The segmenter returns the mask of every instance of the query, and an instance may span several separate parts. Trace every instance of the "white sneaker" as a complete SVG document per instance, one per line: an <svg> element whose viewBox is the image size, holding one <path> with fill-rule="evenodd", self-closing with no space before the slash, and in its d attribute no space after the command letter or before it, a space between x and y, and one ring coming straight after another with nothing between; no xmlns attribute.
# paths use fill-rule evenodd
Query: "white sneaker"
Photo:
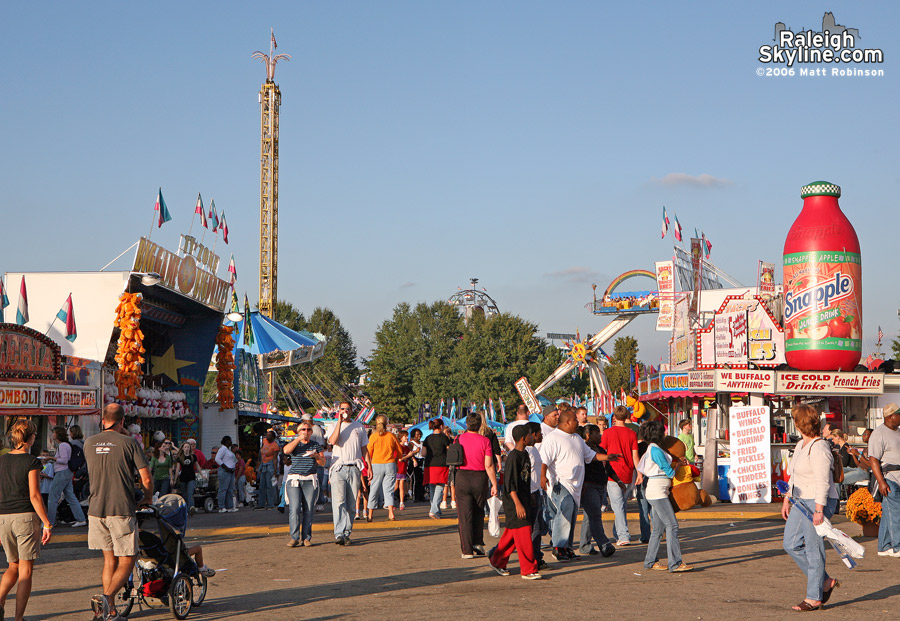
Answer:
<svg viewBox="0 0 900 621"><path fill-rule="evenodd" d="M198 570L200 574L207 577L211 577L215 576L216 572L211 568L206 565L204 565L200 567L199 566Z"/></svg>
<svg viewBox="0 0 900 621"><path fill-rule="evenodd" d="M232 512L230 513L238 512L238 508L235 507L231 509L226 509L227 512Z"/></svg>
<svg viewBox="0 0 900 621"><path fill-rule="evenodd" d="M228 512L228 509L224 508L220 508L218 511L219 514L223 513Z"/></svg>
<svg viewBox="0 0 900 621"><path fill-rule="evenodd" d="M451 501L451 508L455 509L457 508L457 504L456 501Z"/></svg>
<svg viewBox="0 0 900 621"><path fill-rule="evenodd" d="M79 521L75 522L70 526L75 527L82 527L87 525L87 522L85 521Z"/></svg>
<svg viewBox="0 0 900 621"><path fill-rule="evenodd" d="M443 509L447 509L447 503L446 501L442 501L440 504L440 508Z"/></svg>
<svg viewBox="0 0 900 621"><path fill-rule="evenodd" d="M878 556L882 556L889 557L895 556L895 555L892 549L889 549L885 550L876 552Z"/></svg>

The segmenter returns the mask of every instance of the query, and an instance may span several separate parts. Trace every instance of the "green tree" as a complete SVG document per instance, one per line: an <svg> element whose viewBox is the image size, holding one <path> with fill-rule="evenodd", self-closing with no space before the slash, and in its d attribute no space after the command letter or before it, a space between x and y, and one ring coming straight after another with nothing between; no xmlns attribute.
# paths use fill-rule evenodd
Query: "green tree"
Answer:
<svg viewBox="0 0 900 621"><path fill-rule="evenodd" d="M378 411L386 415L392 420L410 420L410 414L416 407L412 384L421 351L416 336L416 322L409 304L404 302L395 307L391 318L382 322L375 334L375 347L368 362L368 366L370 373L368 386L370 395Z"/></svg>
<svg viewBox="0 0 900 621"><path fill-rule="evenodd" d="M900 338L896 338L892 340L892 354L894 360L900 360Z"/></svg>
<svg viewBox="0 0 900 621"><path fill-rule="evenodd" d="M322 357L312 363L312 369L327 376L343 386L357 382L359 371L357 364L357 350L349 333L331 309L322 307L316 307L310 316L305 329L310 332L324 335L328 340Z"/></svg>
<svg viewBox="0 0 900 621"><path fill-rule="evenodd" d="M637 340L629 336L617 338L614 343L614 349L610 362L606 365L605 370L610 389L616 394L621 387L628 391L633 385L631 379L631 371L637 363L642 370L644 366L638 362L637 357L639 348Z"/></svg>

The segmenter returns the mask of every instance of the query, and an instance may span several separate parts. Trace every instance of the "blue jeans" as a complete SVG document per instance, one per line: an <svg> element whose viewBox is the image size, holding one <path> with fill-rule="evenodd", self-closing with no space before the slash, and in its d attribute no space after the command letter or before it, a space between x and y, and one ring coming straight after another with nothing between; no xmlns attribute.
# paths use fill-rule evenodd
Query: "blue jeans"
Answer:
<svg viewBox="0 0 900 621"><path fill-rule="evenodd" d="M345 464L330 471L330 478L332 494L331 502L332 506L335 539L351 535L355 511L356 498L360 485L360 470L354 465Z"/></svg>
<svg viewBox="0 0 900 621"><path fill-rule="evenodd" d="M842 485L851 486L856 488L855 484L860 482L869 480L869 473L861 468L848 468L843 469L844 475ZM855 489L850 489L848 493L852 493Z"/></svg>
<svg viewBox="0 0 900 621"><path fill-rule="evenodd" d="M236 480L235 484L237 497L239 503L244 503L246 499L245 496L246 475L242 475Z"/></svg>
<svg viewBox="0 0 900 621"><path fill-rule="evenodd" d="M796 507L792 507L788 519L785 524L783 539L783 548L790 555L807 577L807 586L806 597L811 600L817 601L822 599L823 583L829 577L825 569L825 546L824 539L816 533L813 523ZM830 497L823 510L825 517L830 518L835 512L837 505L837 499ZM801 499L797 500L809 509L810 514L815 513L815 499ZM795 488L795 493L800 491Z"/></svg>
<svg viewBox="0 0 900 621"><path fill-rule="evenodd" d="M626 504L625 492L616 483L612 482L607 487L607 493L610 507L615 515L615 519L613 529L613 535L617 542L621 542L630 541L630 534L627 523Z"/></svg>
<svg viewBox="0 0 900 621"><path fill-rule="evenodd" d="M444 486L443 484L429 484L429 491L431 499L431 504L429 513L438 517L442 517L440 506L443 498Z"/></svg>
<svg viewBox="0 0 900 621"><path fill-rule="evenodd" d="M85 521L83 510L75 495L72 482L73 474L69 469L54 473L49 492L47 512L49 521L51 525L55 524L58 505L61 497L64 497L68 504L75 520L79 522Z"/></svg>
<svg viewBox="0 0 900 621"><path fill-rule="evenodd" d="M266 463L261 463L257 472L257 480L259 484L259 496L257 505L260 507L275 507L277 503L276 500L276 489L271 481L274 474L274 461Z"/></svg>
<svg viewBox="0 0 900 621"><path fill-rule="evenodd" d="M582 524L579 550L584 554L588 554L592 547L591 541L592 537L601 549L609 542L602 525L602 507L606 501L606 486L602 485L585 484L582 492L581 503L584 510L584 516Z"/></svg>
<svg viewBox="0 0 900 621"><path fill-rule="evenodd" d="M160 496L171 493L171 483L169 477L164 479L154 479L154 492L159 494Z"/></svg>
<svg viewBox="0 0 900 621"><path fill-rule="evenodd" d="M888 478L885 479L890 489L889 495L885 496L882 502L882 516L879 528L878 537L878 551L891 550L896 551L900 550L900 484Z"/></svg>
<svg viewBox="0 0 900 621"><path fill-rule="evenodd" d="M393 492L397 473L397 463L384 463L382 464L372 464L373 475L370 484L370 489L368 503L368 507L370 511L382 506L386 508L394 506L394 496Z"/></svg>
<svg viewBox="0 0 900 621"><path fill-rule="evenodd" d="M318 486L316 504L324 504L324 500L327 495L326 492L326 481L325 477L326 471L324 466L317 466L317 478Z"/></svg>
<svg viewBox="0 0 900 621"><path fill-rule="evenodd" d="M660 559L658 555L663 529L666 533L668 565L669 572L682 564L682 556L678 534L679 530L677 520L670 501L668 497L660 499L649 499L652 516L652 527L646 555L644 561L644 567L649 568Z"/></svg>
<svg viewBox="0 0 900 621"><path fill-rule="evenodd" d="M221 465L218 469L218 502L219 508L231 509L234 508L234 494L235 486L234 472L227 472Z"/></svg>
<svg viewBox="0 0 900 621"><path fill-rule="evenodd" d="M194 497L194 493L196 485L196 480L181 481L179 485L180 494L184 499L188 508L195 506Z"/></svg>
<svg viewBox="0 0 900 621"><path fill-rule="evenodd" d="M651 531L650 516L651 510L649 501L645 498L646 490L646 479L641 485L636 486L635 490L639 513L640 535L640 540L645 543L649 540Z"/></svg>
<svg viewBox="0 0 900 621"><path fill-rule="evenodd" d="M315 481L300 480L295 488L292 481L285 481L285 494L288 500L289 520L289 527L290 537L294 540L311 540L313 518L315 507L315 502L318 489Z"/></svg>
<svg viewBox="0 0 900 621"><path fill-rule="evenodd" d="M550 495L548 504L551 529L551 543L554 548L571 548L574 537L574 530L577 516L578 506L570 492L558 482L553 487Z"/></svg>
<svg viewBox="0 0 900 621"><path fill-rule="evenodd" d="M535 505L535 520L532 529L532 540L535 560L540 564L543 559L543 553L541 550L542 537L548 533L548 525L545 514L546 510L546 502L543 490L539 490L532 493Z"/></svg>

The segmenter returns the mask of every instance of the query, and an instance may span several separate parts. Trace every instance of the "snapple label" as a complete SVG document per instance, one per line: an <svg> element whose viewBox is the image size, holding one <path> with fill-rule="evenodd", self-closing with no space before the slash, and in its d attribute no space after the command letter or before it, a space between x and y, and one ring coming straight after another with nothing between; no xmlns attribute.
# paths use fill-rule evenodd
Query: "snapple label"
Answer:
<svg viewBox="0 0 900 621"><path fill-rule="evenodd" d="M840 187L821 180L805 186L800 190L805 206L789 231L784 248L784 298L785 354L788 365L799 370L852 370L861 359L862 310L862 286L860 249L855 230L839 207Z"/></svg>

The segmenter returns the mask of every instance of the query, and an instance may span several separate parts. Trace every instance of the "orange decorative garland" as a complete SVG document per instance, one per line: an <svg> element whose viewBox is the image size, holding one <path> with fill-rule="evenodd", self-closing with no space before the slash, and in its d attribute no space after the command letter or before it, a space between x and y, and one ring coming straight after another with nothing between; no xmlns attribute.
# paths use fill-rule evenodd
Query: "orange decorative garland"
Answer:
<svg viewBox="0 0 900 621"><path fill-rule="evenodd" d="M234 408L234 396L233 385L235 364L233 354L234 347L233 326L221 326L216 339L218 350L216 366L217 370L217 387L219 407L219 411Z"/></svg>
<svg viewBox="0 0 900 621"><path fill-rule="evenodd" d="M142 297L140 293L123 292L116 310L115 326L121 330L115 359L118 365L118 369L115 374L115 382L118 389L118 400L136 400L136 391L140 386L140 379L142 375L141 365L145 362L142 354L146 351L142 345L144 336L140 329L141 305Z"/></svg>
<svg viewBox="0 0 900 621"><path fill-rule="evenodd" d="M882 505L874 501L867 488L861 488L852 494L846 502L846 515L848 519L859 524L866 522L880 523L882 515Z"/></svg>

